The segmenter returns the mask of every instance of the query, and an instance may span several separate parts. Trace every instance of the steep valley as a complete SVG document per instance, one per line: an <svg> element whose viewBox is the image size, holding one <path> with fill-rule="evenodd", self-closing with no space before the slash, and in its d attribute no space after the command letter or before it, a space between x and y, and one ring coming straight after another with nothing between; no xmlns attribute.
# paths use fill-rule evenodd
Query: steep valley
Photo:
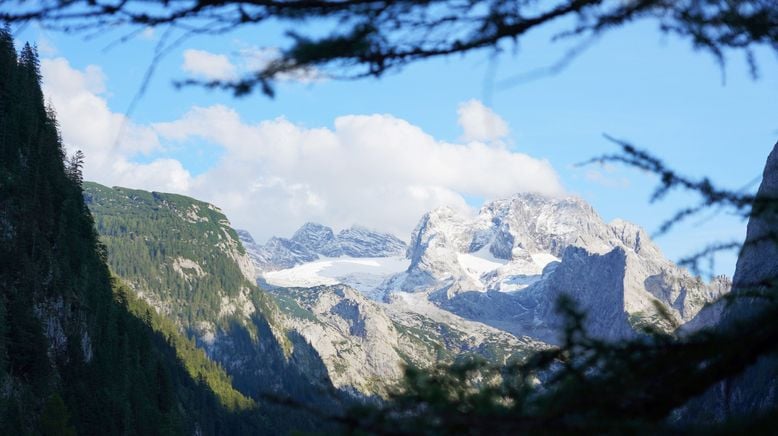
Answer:
<svg viewBox="0 0 778 436"><path fill-rule="evenodd" d="M106 187L87 182L84 191L113 270L162 315L168 316L232 376L238 389L254 398L270 393L337 405L344 398L382 397L401 382L405 366L428 367L474 355L499 364L557 344L562 320L556 309L557 298L567 294L588 314L587 329L595 336L610 340L635 337L645 325L670 331L692 319L703 306L729 290L724 277L706 285L666 260L641 228L621 221L606 225L588 205L575 198L554 198L525 194L487 204L475 218L464 218L447 209L434 210L422 217L407 246L400 238L356 226L337 233L321 224L307 223L290 238L274 237L261 246L245 230L234 231L218 207L182 196Z"/></svg>

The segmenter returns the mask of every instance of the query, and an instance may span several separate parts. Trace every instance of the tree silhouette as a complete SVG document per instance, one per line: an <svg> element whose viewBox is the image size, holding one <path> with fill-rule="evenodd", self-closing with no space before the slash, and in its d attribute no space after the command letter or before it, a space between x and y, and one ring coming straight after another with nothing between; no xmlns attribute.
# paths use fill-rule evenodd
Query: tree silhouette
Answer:
<svg viewBox="0 0 778 436"><path fill-rule="evenodd" d="M778 400L773 393L778 383L778 256L778 143L768 159L761 188L756 196L719 189L708 180L694 181L675 172L647 153L621 141L622 153L602 157L597 160L625 162L661 176L656 195L679 187L699 194L705 204L722 206L750 217L748 237L742 246L732 292L716 303L725 305L722 321L697 332L668 334L652 329L636 338L617 342L607 342L590 337L584 327L585 313L581 313L570 300L559 300L559 309L565 316L564 339L560 347L537 353L525 361L498 367L476 359L426 370L407 369L405 384L386 405L356 409L339 419L350 431L389 434L648 433L667 431L678 433L773 433L778 423ZM688 214L680 214L667 222L671 225Z"/></svg>
<svg viewBox="0 0 778 436"><path fill-rule="evenodd" d="M557 433L694 431L774 431L777 418L775 396L765 398L759 408L743 407L740 414L731 414L732 392L740 386L754 391L775 386L778 343L778 304L775 289L778 272L737 281L735 291L722 302L728 304L724 321L714 329L674 336L651 331L635 339L611 344L591 338L582 327L585 315L564 300L559 305L568 320L563 345L537 354L525 361L498 368L476 360L427 371L408 369L405 386L383 405L358 409L334 419L353 432L404 434L553 432ZM290 44L266 67L235 80L179 82L223 89L242 96L259 87L264 94L273 96L275 80L290 72L315 69L333 78L377 77L415 62L484 50L500 52L536 30L553 26L556 39L588 40L640 20L656 22L660 31L687 39L695 49L707 51L723 64L729 51L743 53L756 77L755 47L764 46L778 54L778 6L774 0L632 0L628 1L564 0L541 2L530 0L395 0L43 0L31 4L21 1L0 2L0 20L18 24L36 21L48 28L85 33L126 26L128 39L147 27L161 27L186 34L217 35L239 28L278 21L298 29L313 22L331 30L317 37L299 30L289 31ZM669 168L652 155L624 141L614 140L621 151L594 160L623 163L656 174L660 180L652 200L659 200L672 189L687 189L699 195L699 203L676 212L659 230L667 231L676 223L715 205L728 208L767 229L741 246L741 254L753 247L776 243L778 197L773 189L754 195L720 189L707 179L692 180ZM714 243L686 261L693 269L702 258L718 250L740 247L740 243ZM723 408L725 414L711 417L704 415L706 405ZM748 260L771 269L771 257ZM772 180L776 169L768 163L765 180ZM157 50L161 53L175 45L175 39ZM36 58L26 46L21 58Z"/></svg>
<svg viewBox="0 0 778 436"><path fill-rule="evenodd" d="M530 0L172 0L43 0L31 4L20 0L0 2L0 19L10 23L39 22L43 27L71 32L99 32L124 26L130 30L120 41L133 37L147 27L160 27L192 35L219 35L241 27L258 26L272 21L284 23L292 29L287 32L291 42L278 57L263 68L239 79L204 82L185 81L180 84L197 83L231 90L237 95L246 94L258 86L266 95L274 95L273 82L288 72L315 68L332 77L351 78L377 76L421 60L468 53L479 50L503 50L533 31L553 25L557 30L554 39L577 39L585 41L639 20L655 22L661 32L677 35L690 41L694 48L705 50L723 64L727 50L744 51L754 75L757 71L753 53L754 46L764 45L778 52L778 8L773 0L641 0L619 1L587 0L554 0L541 2ZM321 36L312 36L299 30L313 24L330 29ZM176 45L176 38L167 42L168 48ZM166 47L158 47L157 53L165 53Z"/></svg>
<svg viewBox="0 0 778 436"><path fill-rule="evenodd" d="M81 150L77 150L72 156L68 158L66 166L66 173L70 179L77 183L79 186L83 184L83 170L85 155Z"/></svg>

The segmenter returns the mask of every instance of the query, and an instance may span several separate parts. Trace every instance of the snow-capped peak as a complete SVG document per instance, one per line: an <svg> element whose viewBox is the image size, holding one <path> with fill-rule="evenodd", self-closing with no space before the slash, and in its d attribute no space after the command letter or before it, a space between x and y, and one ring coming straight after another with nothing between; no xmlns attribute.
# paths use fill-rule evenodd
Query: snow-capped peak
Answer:
<svg viewBox="0 0 778 436"><path fill-rule="evenodd" d="M301 226L293 235L291 240L296 242L304 246L314 252L318 252L335 240L335 236L331 228L315 223L308 222Z"/></svg>
<svg viewBox="0 0 778 436"><path fill-rule="evenodd" d="M437 209L423 216L413 233L408 253L411 263L408 271L398 275L388 282L388 290L418 291L443 290L450 300L463 293L498 291L511 293L538 286L555 270L550 267L564 261L563 255L569 247L578 247L593 255L604 255L618 249L624 253L626 266L620 271L615 267L610 271L621 275L623 294L623 310L629 313L654 314L654 300L663 303L681 321L688 320L709 300L705 285L663 257L646 232L637 225L621 220L605 223L589 204L577 197L550 197L534 194L518 194L509 198L490 202L484 205L475 217L467 217L449 208ZM567 257L570 263L574 257Z"/></svg>
<svg viewBox="0 0 778 436"><path fill-rule="evenodd" d="M355 226L341 231L336 235L331 228L320 224L308 222L296 231L291 238L272 237L265 245L260 246L256 244L247 232L243 231L239 233L256 266L259 271L270 271L289 268L305 263L315 261L323 257L329 258L344 256L360 258L370 258L396 256L405 252L406 244L398 238L389 234L371 230L361 226Z"/></svg>

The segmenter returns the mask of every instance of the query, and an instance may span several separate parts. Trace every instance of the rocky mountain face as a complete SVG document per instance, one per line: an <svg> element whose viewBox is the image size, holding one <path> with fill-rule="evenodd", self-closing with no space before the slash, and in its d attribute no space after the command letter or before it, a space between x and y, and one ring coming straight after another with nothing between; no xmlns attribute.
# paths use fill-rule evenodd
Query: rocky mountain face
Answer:
<svg viewBox="0 0 778 436"><path fill-rule="evenodd" d="M284 241L291 267L259 274L279 302L287 329L298 331L321 355L334 384L341 388L350 386L360 393L381 393L399 377L401 364L430 365L441 359L450 361L462 353L475 353L498 361L559 342L563 321L556 304L564 294L587 314L586 327L593 336L613 340L633 336L641 327L649 325L670 331L695 317L705 305L729 290L729 283L724 277L705 284L665 258L642 229L623 220L605 223L589 205L577 198L552 198L529 194L523 194L486 204L475 217L465 217L446 207L424 214L412 235L404 264L397 264L397 257L378 258L382 251L370 251L376 270L368 280L351 252L331 250L339 238L326 226L307 223L290 239L273 238L265 247L257 247L246 232L241 236L252 259L266 259L266 247ZM377 241L370 232L352 232L352 247L385 246L384 241L400 240L386 235ZM368 356L382 356L380 366Z"/></svg>
<svg viewBox="0 0 778 436"><path fill-rule="evenodd" d="M479 323L468 321L438 308L423 299L399 297L392 305L371 300L347 285L327 285L307 288L276 288L271 291L285 315L284 321L288 328L297 332L313 346L325 365L335 387L352 392L358 396L385 395L389 389L401 382L404 366L427 367L436 363L450 362L465 355L477 355L502 364L510 358L519 358L546 346L523 336L519 337Z"/></svg>
<svg viewBox="0 0 778 436"><path fill-rule="evenodd" d="M265 245L258 245L250 234L244 230L237 231L241 241L250 253L250 257L257 270L272 270L290 268L296 265L313 261L319 259L318 255L307 248L291 240L282 238L274 237L269 240Z"/></svg>
<svg viewBox="0 0 778 436"><path fill-rule="evenodd" d="M735 329L738 335L751 338L754 333L745 329L741 322L751 318L769 316L770 303L762 298L752 298L746 294L766 292L775 294L775 281L778 276L778 247L774 235L778 233L778 212L774 209L778 196L778 143L768 157L757 196L757 202L748 221L746 237L739 256L733 281L720 276L715 281L731 287L733 298L719 301L706 307L697 314L694 319L682 327L682 333L687 334L702 329ZM714 385L703 394L691 400L677 412L679 419L691 421L723 421L729 419L739 419L743 416L769 416L778 403L778 360L774 354L766 354L751 364L744 372ZM759 209L759 202L770 204L772 208ZM745 326L754 324L745 322Z"/></svg>
<svg viewBox="0 0 778 436"><path fill-rule="evenodd" d="M742 251L739 255L733 280L733 291L740 292L764 286L765 282L774 281L778 275L778 246L775 242L775 234L778 229L778 212L775 206L778 196L778 142L768 157L763 173L763 177L757 195L757 202L748 223L746 238ZM738 303L733 307L730 316L737 316L737 312L742 310L748 312L755 309L752 301L744 300L741 307L737 307Z"/></svg>
<svg viewBox="0 0 778 436"><path fill-rule="evenodd" d="M621 220L605 224L588 204L577 198L553 198L524 194L486 204L475 217L464 217L447 208L432 211L421 218L408 247L399 238L355 226L335 234L328 226L306 223L290 238L273 238L259 246L247 231L234 232L222 214L212 206L176 196L120 190L114 198L95 187L86 193L110 252L130 253L132 260L108 257L115 270L135 285L137 292L197 338L199 344L232 374L237 386L248 392L291 392L304 397L304 385L362 396L382 395L401 379L404 365L427 366L473 353L500 363L558 342L562 319L557 310L557 299L566 294L588 315L587 327L592 335L613 340L632 335L642 325L649 324L670 330L692 318L707 303L728 289L699 281L664 258L643 229ZM118 217L152 215L151 225L131 229ZM226 277L230 285L210 288L209 277ZM266 294L248 282L257 276L267 289ZM673 318L667 321L659 314L657 304ZM154 266L133 275L147 261ZM110 249L121 239L121 250ZM162 234L157 228L169 219ZM200 306L186 305L194 299Z"/></svg>
<svg viewBox="0 0 778 436"><path fill-rule="evenodd" d="M389 234L373 231L360 226L355 226L341 231L335 234L331 228L316 223L305 223L290 239L275 237L271 238L265 245L258 245L247 231L239 231L238 233L243 243L249 250L255 266L261 271L270 271L289 268L298 265L316 260L322 257L336 257L345 256L361 258L392 256L404 252L407 245L401 240Z"/></svg>
<svg viewBox="0 0 778 436"><path fill-rule="evenodd" d="M383 395L402 379L403 369L406 365L425 367L443 362L451 362L466 355L478 355L497 363L524 356L547 345L520 334L514 334L478 322L470 321L434 305L425 294L400 293L389 296L380 293L379 289L396 273L407 269L408 263L397 254L407 249L398 238L369 231L357 226L335 235L328 227L310 223L305 225L290 239L285 241L298 247L303 246L326 257L281 270L260 272L260 280L275 298L283 315L279 318L288 330L298 332L319 354L334 385L341 390L350 390L356 395ZM252 259L262 259L265 252L255 244L248 232L239 232ZM281 240L273 237L270 242Z"/></svg>
<svg viewBox="0 0 778 436"><path fill-rule="evenodd" d="M747 293L762 292L775 295L778 276L778 213L775 206L778 202L778 142L768 157L763 174L763 178L757 194L757 202L748 223L746 238L737 262L733 283L733 293L742 295ZM723 416L732 415L751 414L755 412L770 413L778 403L778 358L772 353L759 359L741 375L726 381L719 386L715 393ZM732 304L722 310L721 320L725 327L744 319L762 314L765 309L765 304L762 298L745 298L741 296L733 300Z"/></svg>
<svg viewBox="0 0 778 436"><path fill-rule="evenodd" d="M587 203L577 198L552 198L531 194L521 194L486 204L474 218L463 217L450 209L439 209L424 215L414 231L408 253L411 262L407 271L394 277L384 285L385 292L429 292L436 304L457 314L512 332L529 335L554 343L554 335L550 333L558 328L558 320L553 309L560 294L567 294L589 313L589 329L602 337L617 338L629 333L635 327L648 323L667 329L690 320L709 302L714 300L725 290L714 284L703 283L665 258L643 230L633 224L619 220L606 224ZM673 317L666 321L656 308L659 304Z"/></svg>
<svg viewBox="0 0 778 436"><path fill-rule="evenodd" d="M579 309L587 314L587 329L591 335L605 339L616 340L630 336L635 332L631 327L628 313L624 311L625 285L623 278L626 267L626 255L623 250L618 248L604 254L593 254L580 247L571 246L565 250L561 261L548 267L545 274L533 285L522 291L511 293L495 291L477 291L461 292L449 297L444 290L431 294L433 301L441 307L469 319L479 321L515 334L524 334L552 344L560 342L564 319L558 311L557 303L563 295L570 296Z"/></svg>
<svg viewBox="0 0 778 436"><path fill-rule="evenodd" d="M380 393L402 377L402 366L405 362L398 350L399 343L397 330L385 312L374 303L366 299L356 291L344 285L310 287L308 288L287 288L274 292L280 307L285 311L287 324L295 329L304 339L313 345L327 367L335 386L348 390L369 395Z"/></svg>
<svg viewBox="0 0 778 436"><path fill-rule="evenodd" d="M352 397L381 396L401 380L405 365L427 366L473 353L500 362L543 348L544 344L452 315L425 300L399 299L393 305L375 301L349 286L337 284L304 288L270 287L266 293L254 286L255 273L248 261L262 266L269 248L274 248L273 260L278 266L281 253L291 254L288 265L325 256L371 264L383 255L393 255L393 259L406 248L400 239L354 226L335 235L329 228L311 223L304 226L290 239L274 238L259 248L247 232L234 232L223 214L214 206L181 196L86 184L85 198L95 218L102 241L106 244L110 267L130 284L135 292L164 315L170 318L231 375L237 389L256 398L268 392L300 399L314 398L317 407L328 400L336 405L342 396Z"/></svg>
<svg viewBox="0 0 778 436"><path fill-rule="evenodd" d="M700 330L700 329L713 327L721 321L727 302L725 299L720 299L704 306L692 319L680 326L678 333L683 334L688 334ZM712 295L723 295L729 292L733 289L732 279L724 275L720 275L713 277L709 285Z"/></svg>

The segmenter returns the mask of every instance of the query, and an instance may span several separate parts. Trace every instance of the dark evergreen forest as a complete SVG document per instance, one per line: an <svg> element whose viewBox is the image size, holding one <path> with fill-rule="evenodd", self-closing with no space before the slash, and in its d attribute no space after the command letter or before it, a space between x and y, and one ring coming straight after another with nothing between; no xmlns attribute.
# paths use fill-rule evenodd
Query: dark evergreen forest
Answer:
<svg viewBox="0 0 778 436"><path fill-rule="evenodd" d="M256 409L256 403L233 389L229 377L186 337L110 275L106 262L106 250L98 241L92 217L83 201L81 167L84 155L65 156L54 112L44 104L37 50L26 44L18 54L7 28L0 30L0 387L0 434L192 434L255 433L273 428Z"/></svg>

